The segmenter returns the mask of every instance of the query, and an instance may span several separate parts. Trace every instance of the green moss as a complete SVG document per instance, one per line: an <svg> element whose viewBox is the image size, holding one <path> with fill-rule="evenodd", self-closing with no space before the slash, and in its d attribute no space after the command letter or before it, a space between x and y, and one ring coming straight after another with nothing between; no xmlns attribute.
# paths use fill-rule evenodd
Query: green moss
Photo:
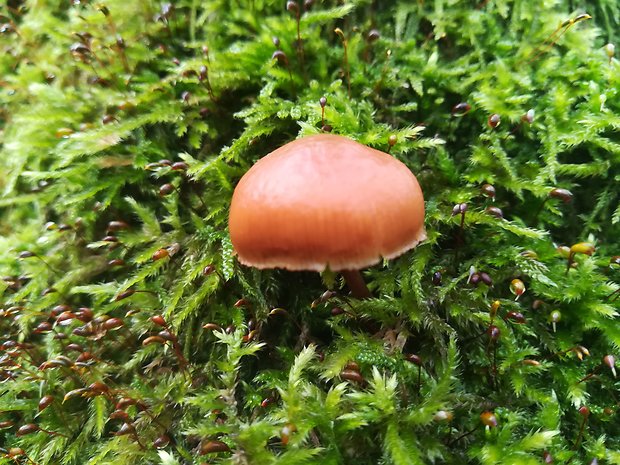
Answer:
<svg viewBox="0 0 620 465"><path fill-rule="evenodd" d="M620 463L619 382L608 365L620 346L618 316L620 208L620 97L620 64L603 46L617 40L620 10L615 1L586 2L585 10L574 10L572 2L320 1L299 16L303 48L296 50L297 21L280 0L178 0L172 9L153 1L107 0L104 5L54 0L43 2L11 0L1 9L0 104L0 276L0 379L0 415L2 448L22 447L28 458L0 455L0 463L89 464L161 463L298 464L536 464L548 453L559 463ZM228 205L236 182L256 160L294 138L320 132L324 122L339 133L386 152L390 135L397 141L390 151L417 175L426 197L428 240L415 250L363 272L375 299L352 301L342 280L316 274L253 270L237 264L227 232ZM556 247L593 242L593 255L575 254L573 268ZM489 273L493 285L467 283L472 271ZM548 195L556 187L572 191L570 203ZM509 288L519 278L527 289L517 301ZM480 418L485 411L494 413L498 426L486 428ZM467 202L463 229L452 207ZM32 422L45 431L22 435L17 429ZM495 201L480 192L486 182L495 186ZM275 36L287 60L273 59ZM125 413L114 412L122 398L133 399ZM55 398L41 413L37 405L45 394ZM320 300L330 280L337 296ZM221 446L223 441L232 451L199 455ZM501 208L503 220L488 214L487 207ZM117 329L104 318L121 318L124 325ZM323 123L318 99L328 99ZM492 113L502 120L495 128L487 123ZM593 18L567 23L587 11ZM494 319L490 313L494 300L501 303ZM150 319L162 314L167 329ZM491 339L491 324L499 329L499 338ZM368 41L372 28L381 36Z"/></svg>

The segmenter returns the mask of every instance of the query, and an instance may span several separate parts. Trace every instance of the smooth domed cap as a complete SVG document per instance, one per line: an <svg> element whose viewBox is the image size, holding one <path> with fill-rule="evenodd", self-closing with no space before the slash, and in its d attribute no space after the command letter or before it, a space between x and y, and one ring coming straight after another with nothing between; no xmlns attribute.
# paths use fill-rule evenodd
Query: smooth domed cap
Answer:
<svg viewBox="0 0 620 465"><path fill-rule="evenodd" d="M335 271L363 268L375 264L383 258L393 258L414 247L425 238L423 194L415 177L405 165L391 156L341 136L323 134L302 138L287 144L259 160L241 179L234 192L230 209L229 226L232 243L241 263L259 268L278 268L323 271L327 267Z"/></svg>

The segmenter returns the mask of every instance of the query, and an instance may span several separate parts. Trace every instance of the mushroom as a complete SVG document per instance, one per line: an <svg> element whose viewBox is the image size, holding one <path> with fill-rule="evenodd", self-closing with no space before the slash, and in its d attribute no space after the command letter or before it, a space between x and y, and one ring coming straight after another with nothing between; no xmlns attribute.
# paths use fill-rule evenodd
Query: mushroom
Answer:
<svg viewBox="0 0 620 465"><path fill-rule="evenodd" d="M259 160L241 179L235 189L230 207L229 226L231 240L239 261L243 264L259 268L282 268L290 270L338 271L343 275L353 295L358 298L370 297L370 293L358 270L377 263L383 258L390 259L399 256L425 239L423 194L415 177L405 165L388 154L368 147L344 137L330 134L321 134L302 138L286 144Z"/></svg>

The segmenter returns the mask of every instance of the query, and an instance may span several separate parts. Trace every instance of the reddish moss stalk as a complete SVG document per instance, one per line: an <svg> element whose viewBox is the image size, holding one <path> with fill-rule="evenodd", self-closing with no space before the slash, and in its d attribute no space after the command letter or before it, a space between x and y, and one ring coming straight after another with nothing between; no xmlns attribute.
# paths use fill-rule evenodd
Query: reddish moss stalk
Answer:
<svg viewBox="0 0 620 465"><path fill-rule="evenodd" d="M353 297L360 299L370 298L371 294L361 274L358 270L342 270L341 273L345 280L352 293Z"/></svg>

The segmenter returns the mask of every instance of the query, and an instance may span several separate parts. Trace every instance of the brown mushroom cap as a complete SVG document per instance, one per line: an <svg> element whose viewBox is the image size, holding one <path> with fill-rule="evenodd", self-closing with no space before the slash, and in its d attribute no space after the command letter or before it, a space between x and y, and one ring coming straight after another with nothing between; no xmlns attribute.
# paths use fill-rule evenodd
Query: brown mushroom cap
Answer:
<svg viewBox="0 0 620 465"><path fill-rule="evenodd" d="M241 179L234 192L230 209L229 226L232 243L241 263L259 268L284 268L290 270L308 270L323 271L328 267L334 271L358 269L372 265L384 258L393 258L414 247L425 238L423 194L415 177L405 165L391 156L341 136L322 134L298 139L274 151L258 161Z"/></svg>

